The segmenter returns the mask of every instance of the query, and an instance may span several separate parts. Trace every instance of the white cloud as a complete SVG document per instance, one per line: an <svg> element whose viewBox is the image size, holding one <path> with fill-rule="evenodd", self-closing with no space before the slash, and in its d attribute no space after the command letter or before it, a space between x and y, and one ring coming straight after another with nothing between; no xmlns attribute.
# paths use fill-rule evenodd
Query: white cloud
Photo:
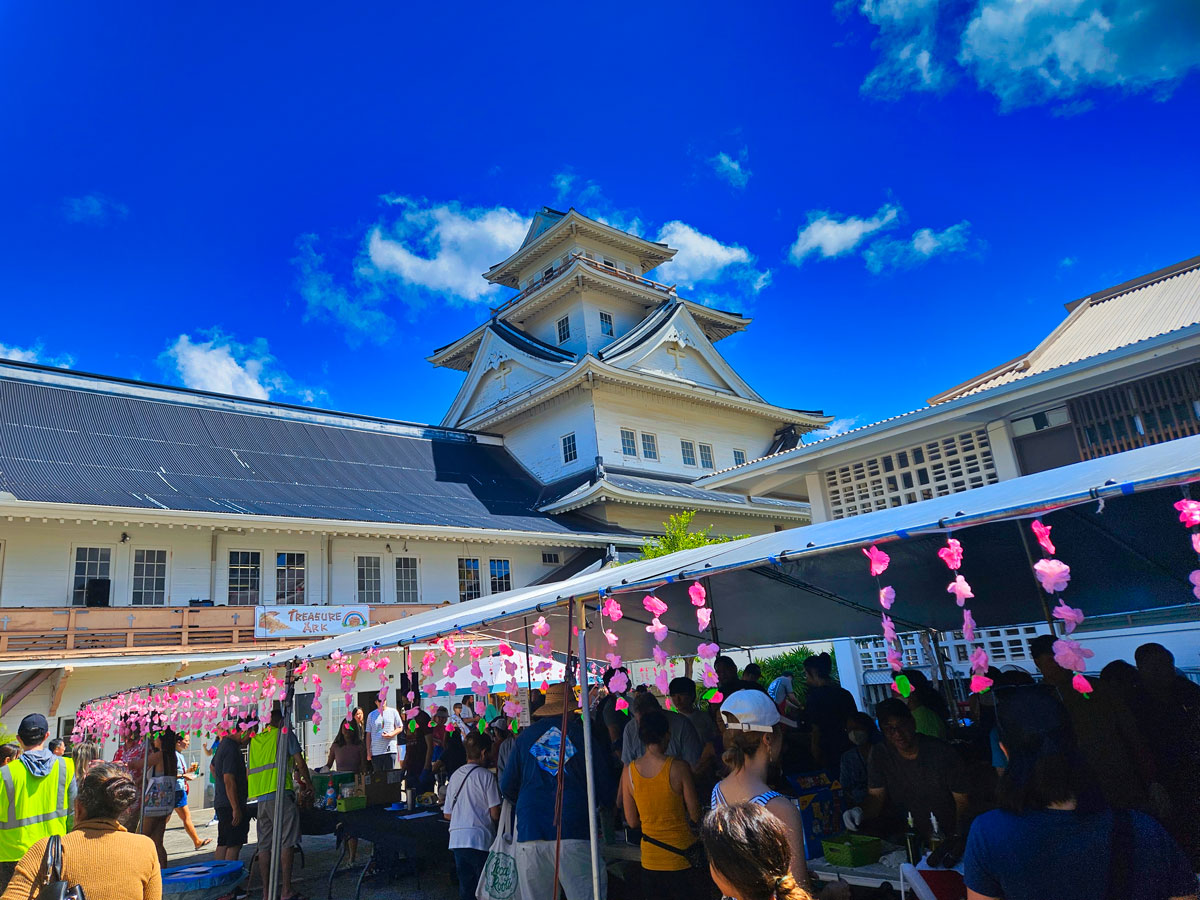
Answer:
<svg viewBox="0 0 1200 900"><path fill-rule="evenodd" d="M294 397L306 403L313 403L322 392L301 387L279 368L264 339L258 339L247 345L239 343L215 329L205 334L206 340L193 338L183 333L160 357L160 364L177 375L188 388L255 399L266 400L279 395Z"/></svg>
<svg viewBox="0 0 1200 900"><path fill-rule="evenodd" d="M809 211L808 224L799 230L797 238L790 250L790 260L798 266L811 254L818 253L825 258L837 257L852 251L868 236L893 224L897 219L901 211L897 205L887 204L878 210L874 216L868 219L851 216L840 220L827 211Z"/></svg>
<svg viewBox="0 0 1200 900"><path fill-rule="evenodd" d="M936 256L963 252L968 249L970 241L970 223L965 220L939 231L927 228L917 229L908 240L890 239L881 239L874 242L864 250L863 257L869 270L877 274L889 268L907 268L919 265Z"/></svg>
<svg viewBox="0 0 1200 900"><path fill-rule="evenodd" d="M31 347L22 347L0 343L0 359L10 360L19 362L34 363L62 368L70 368L74 362L74 358L66 354L47 356L41 342Z"/></svg>
<svg viewBox="0 0 1200 900"><path fill-rule="evenodd" d="M338 283L324 268L324 257L316 251L317 235L307 234L297 240L297 255L292 261L297 270L297 287L306 304L305 321L332 321L343 327L347 343L356 347L367 341L383 344L393 331L393 321L379 306L385 299L380 289L367 278L358 278L352 291Z"/></svg>
<svg viewBox="0 0 1200 900"><path fill-rule="evenodd" d="M997 96L1003 109L1050 102L1068 114L1079 114L1093 105L1081 96L1095 90L1152 91L1164 98L1189 71L1200 66L1200 15L1195 0L969 0L965 5L939 0L852 0L861 14L879 30L874 45L880 60L861 86L865 93L891 98L907 91L940 91L965 72L973 77L978 87Z"/></svg>
<svg viewBox="0 0 1200 900"><path fill-rule="evenodd" d="M126 206L98 193L94 193L77 197L65 198L63 202L63 215L69 222L76 223L102 224L115 219L125 219L130 211Z"/></svg>
<svg viewBox="0 0 1200 900"><path fill-rule="evenodd" d="M1063 258L1058 262L1059 267L1064 269L1072 267L1076 264L1077 260L1073 257L1068 256Z"/></svg>
<svg viewBox="0 0 1200 900"><path fill-rule="evenodd" d="M734 244L726 245L683 222L676 220L667 223L660 229L655 240L669 245L679 251L671 261L659 267L655 276L658 280L673 281L685 287L692 287L701 282L712 282L731 277L748 284L755 293L768 285L771 277L769 271L759 271L754 268L755 257L743 247Z"/></svg>
<svg viewBox="0 0 1200 900"><path fill-rule="evenodd" d="M736 188L745 188L752 174L747 165L747 152L745 147L736 159L726 152L720 152L709 160L710 164L717 175L727 181Z"/></svg>
<svg viewBox="0 0 1200 900"><path fill-rule="evenodd" d="M529 227L528 219L507 208L467 208L454 203L436 205L403 196L387 198L401 213L390 225L377 225L368 233L363 273L369 277L386 276L417 292L433 292L451 300L478 302L492 298L498 289L480 276L491 266L510 255L519 245Z"/></svg>
<svg viewBox="0 0 1200 900"><path fill-rule="evenodd" d="M827 430L813 433L818 437L831 437L846 433L856 427L859 421L859 416L836 418L828 424Z"/></svg>

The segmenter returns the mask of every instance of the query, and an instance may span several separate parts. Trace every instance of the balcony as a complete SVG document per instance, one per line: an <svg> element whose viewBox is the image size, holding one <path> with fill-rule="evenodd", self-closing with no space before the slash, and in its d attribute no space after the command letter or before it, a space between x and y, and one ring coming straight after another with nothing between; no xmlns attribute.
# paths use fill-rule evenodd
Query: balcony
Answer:
<svg viewBox="0 0 1200 900"><path fill-rule="evenodd" d="M254 607L221 606L217 607L38 607L0 608L0 661L53 658L67 660L83 658L194 654L251 655L299 646L317 638L254 638ZM387 604L371 606L371 625L390 622L435 608L433 604Z"/></svg>
<svg viewBox="0 0 1200 900"><path fill-rule="evenodd" d="M577 262L610 276L635 283L644 288L668 296L674 296L676 292L675 286L662 284L637 274L631 273L586 257L581 254L573 254L564 264L546 272L500 306L492 308L492 313L497 315L513 308L524 300L561 276Z"/></svg>

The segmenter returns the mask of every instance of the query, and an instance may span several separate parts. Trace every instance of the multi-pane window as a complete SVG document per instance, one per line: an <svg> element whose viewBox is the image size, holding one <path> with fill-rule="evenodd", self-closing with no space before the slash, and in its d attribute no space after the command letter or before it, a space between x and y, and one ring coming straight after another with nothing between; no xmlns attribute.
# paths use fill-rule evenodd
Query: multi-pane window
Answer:
<svg viewBox="0 0 1200 900"><path fill-rule="evenodd" d="M134 556L132 586L132 605L164 605L166 601L167 563L167 550L135 549Z"/></svg>
<svg viewBox="0 0 1200 900"><path fill-rule="evenodd" d="M542 551L542 561L543 565L560 565L560 555L558 552Z"/></svg>
<svg viewBox="0 0 1200 900"><path fill-rule="evenodd" d="M229 571L227 599L229 605L240 606L254 606L259 604L261 578L261 553L257 551L246 551L234 550L229 552Z"/></svg>
<svg viewBox="0 0 1200 900"><path fill-rule="evenodd" d="M110 579L111 548L103 547L78 547L75 552L74 571L72 590L72 605L83 606L85 603L87 580L99 578Z"/></svg>
<svg viewBox="0 0 1200 900"><path fill-rule="evenodd" d="M359 603L368 603L377 604L382 602L382 586L381 563L380 556L360 556L356 558L357 580L357 597Z"/></svg>
<svg viewBox="0 0 1200 900"><path fill-rule="evenodd" d="M747 460L747 456L746 451L739 449L733 449L733 457L734 465L737 466L743 465Z"/></svg>
<svg viewBox="0 0 1200 900"><path fill-rule="evenodd" d="M418 562L416 557L397 557L395 561L396 579L396 603L420 603L420 596Z"/></svg>
<svg viewBox="0 0 1200 900"><path fill-rule="evenodd" d="M635 457L638 455L637 450L636 434L633 430L622 428L620 432L622 451L623 455Z"/></svg>
<svg viewBox="0 0 1200 900"><path fill-rule="evenodd" d="M689 466L696 466L696 454L694 442L687 440L681 440L681 454L683 464Z"/></svg>
<svg viewBox="0 0 1200 900"><path fill-rule="evenodd" d="M277 554L275 599L277 604L301 604L305 603L306 571L306 554L301 552L281 552Z"/></svg>
<svg viewBox="0 0 1200 900"><path fill-rule="evenodd" d="M714 467L712 446L701 442L698 446L699 450L701 467L707 469L713 469Z"/></svg>
<svg viewBox="0 0 1200 900"><path fill-rule="evenodd" d="M615 330L613 316L607 312L602 311L599 313L601 333L606 336L614 336Z"/></svg>
<svg viewBox="0 0 1200 900"><path fill-rule="evenodd" d="M561 441L562 447L562 454L564 463L570 463L574 461L578 458L575 433L572 432L562 437Z"/></svg>
<svg viewBox="0 0 1200 900"><path fill-rule="evenodd" d="M490 571L490 592L494 594L512 590L511 565L508 559L491 559L489 563Z"/></svg>
<svg viewBox="0 0 1200 900"><path fill-rule="evenodd" d="M460 602L476 599L482 595L480 568L480 561L476 558L458 558L458 576L459 598Z"/></svg>
<svg viewBox="0 0 1200 900"><path fill-rule="evenodd" d="M559 344L565 343L570 337L570 324L568 316L565 316L556 321L557 340Z"/></svg>
<svg viewBox="0 0 1200 900"><path fill-rule="evenodd" d="M655 460L659 459L656 435L649 433L642 433L641 437L643 457L648 460Z"/></svg>

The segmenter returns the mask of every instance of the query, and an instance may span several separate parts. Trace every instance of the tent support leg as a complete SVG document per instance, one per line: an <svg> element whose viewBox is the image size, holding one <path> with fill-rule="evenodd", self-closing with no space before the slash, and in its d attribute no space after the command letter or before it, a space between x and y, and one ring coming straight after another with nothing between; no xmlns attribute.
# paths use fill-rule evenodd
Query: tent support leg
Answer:
<svg viewBox="0 0 1200 900"><path fill-rule="evenodd" d="M267 900L276 900L280 887L282 844L282 830L279 825L282 821L287 770L290 760L287 750L292 727L291 718L294 693L294 661L290 661L286 664L285 677L285 693L281 705L281 721L277 742L275 767L276 785L273 799L275 828L273 828L269 862L269 875L266 896Z"/></svg>
<svg viewBox="0 0 1200 900"><path fill-rule="evenodd" d="M955 723L962 725L962 719L958 712L958 699L950 693L948 674L944 657L941 650L939 632L931 627L928 631L934 655L937 662L939 677L939 685L943 698L949 700L953 705Z"/></svg>
<svg viewBox="0 0 1200 900"><path fill-rule="evenodd" d="M589 829L590 859L593 895L593 900L600 900L600 869L601 859L598 834L596 789L593 766L593 757L594 753L590 720L589 685L587 645L587 631L586 604L582 599L579 603L578 618L581 697L580 703L583 720L583 744L587 801L589 812Z"/></svg>

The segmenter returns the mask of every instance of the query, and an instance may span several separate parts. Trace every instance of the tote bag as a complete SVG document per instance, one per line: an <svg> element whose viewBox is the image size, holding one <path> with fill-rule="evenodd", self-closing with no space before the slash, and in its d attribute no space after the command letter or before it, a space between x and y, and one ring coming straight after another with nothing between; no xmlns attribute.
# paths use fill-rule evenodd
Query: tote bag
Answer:
<svg viewBox="0 0 1200 900"><path fill-rule="evenodd" d="M169 775L154 775L147 778L147 784L143 807L143 816L154 817L161 817L170 815L176 804L177 790L176 777Z"/></svg>
<svg viewBox="0 0 1200 900"><path fill-rule="evenodd" d="M514 852L515 834L515 805L505 797L502 802L502 806L497 834L489 850L488 857L476 891L477 900L512 900L517 894L519 876Z"/></svg>

